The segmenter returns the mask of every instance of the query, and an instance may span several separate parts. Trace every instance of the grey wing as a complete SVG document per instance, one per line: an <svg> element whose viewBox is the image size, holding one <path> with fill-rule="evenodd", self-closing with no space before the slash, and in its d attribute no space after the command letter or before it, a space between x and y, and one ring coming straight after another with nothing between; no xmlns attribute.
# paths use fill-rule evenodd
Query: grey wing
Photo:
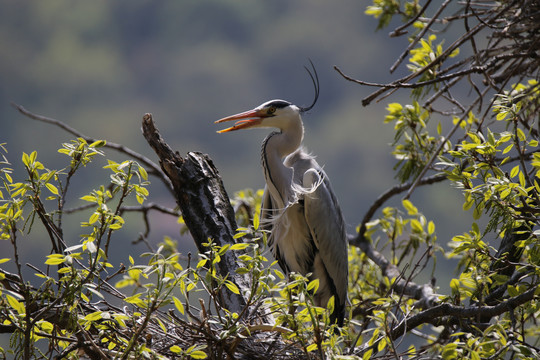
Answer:
<svg viewBox="0 0 540 360"><path fill-rule="evenodd" d="M338 299L335 299L336 306L343 307L345 303L348 283L348 256L346 230L341 210L334 194L331 188L330 183L322 169L315 167L306 171L303 177L303 186L309 188L315 184L320 183L313 192L304 196L305 218L324 265L329 276L332 279Z"/></svg>

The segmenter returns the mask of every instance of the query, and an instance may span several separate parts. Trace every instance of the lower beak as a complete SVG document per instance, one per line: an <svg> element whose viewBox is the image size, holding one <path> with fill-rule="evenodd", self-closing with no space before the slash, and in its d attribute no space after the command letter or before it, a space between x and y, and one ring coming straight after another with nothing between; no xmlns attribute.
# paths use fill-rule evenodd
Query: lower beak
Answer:
<svg viewBox="0 0 540 360"><path fill-rule="evenodd" d="M215 123L220 123L228 121L238 120L233 126L216 132L221 133L244 129L260 124L264 118L259 110L250 110L248 111L229 116L215 121Z"/></svg>

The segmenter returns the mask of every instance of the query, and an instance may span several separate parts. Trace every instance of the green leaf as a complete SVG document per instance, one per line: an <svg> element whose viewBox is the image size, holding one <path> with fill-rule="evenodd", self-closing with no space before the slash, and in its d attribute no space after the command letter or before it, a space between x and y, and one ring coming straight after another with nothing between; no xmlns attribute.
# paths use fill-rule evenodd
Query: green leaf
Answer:
<svg viewBox="0 0 540 360"><path fill-rule="evenodd" d="M49 191L55 195L58 195L59 193L58 189L53 184L47 183L46 186Z"/></svg>
<svg viewBox="0 0 540 360"><path fill-rule="evenodd" d="M277 269L272 270L274 271L275 275L279 277L282 280L284 280L285 276L284 273Z"/></svg>
<svg viewBox="0 0 540 360"><path fill-rule="evenodd" d="M450 281L450 287L452 290L457 292L459 289L459 280L454 278Z"/></svg>
<svg viewBox="0 0 540 360"><path fill-rule="evenodd" d="M174 304L177 310L183 315L184 315L184 305L182 303L177 297L173 297Z"/></svg>
<svg viewBox="0 0 540 360"><path fill-rule="evenodd" d="M319 279L315 279L311 281L310 281L307 287L308 292L313 290L315 293L318 290L319 286Z"/></svg>
<svg viewBox="0 0 540 360"><path fill-rule="evenodd" d="M90 292L103 299L104 299L104 296L98 291L89 287L85 288Z"/></svg>
<svg viewBox="0 0 540 360"><path fill-rule="evenodd" d="M118 222L113 224L112 224L108 227L113 230L117 230L121 229L123 225L121 224L123 223Z"/></svg>
<svg viewBox="0 0 540 360"><path fill-rule="evenodd" d="M183 352L182 347L181 349L178 345L174 345L169 348L170 351L177 354L182 354Z"/></svg>
<svg viewBox="0 0 540 360"><path fill-rule="evenodd" d="M456 351L458 344L456 343L450 343L446 345L445 345L442 352L442 356L444 360L450 359L454 359L457 355L457 351Z"/></svg>
<svg viewBox="0 0 540 360"><path fill-rule="evenodd" d="M416 219L411 219L411 227L414 232L421 233L424 231L423 228L422 224Z"/></svg>
<svg viewBox="0 0 540 360"><path fill-rule="evenodd" d="M253 216L253 225L255 230L258 230L259 226L259 220L260 222L259 215L260 214L256 213Z"/></svg>
<svg viewBox="0 0 540 360"><path fill-rule="evenodd" d="M80 198L80 199L85 201L92 202L96 202L97 200L98 199L94 196L90 195L87 195Z"/></svg>
<svg viewBox="0 0 540 360"><path fill-rule="evenodd" d="M373 349L371 348L365 352L362 357L362 360L366 360L371 359L371 357L373 353Z"/></svg>
<svg viewBox="0 0 540 360"><path fill-rule="evenodd" d="M48 258L45 262L46 265L58 265L64 263L65 261L66 260L64 255L60 254L51 254L46 257Z"/></svg>
<svg viewBox="0 0 540 360"><path fill-rule="evenodd" d="M8 302L8 303L13 309L17 311L18 314L25 314L25 308L24 304L20 302L16 299L10 295L6 294L6 298Z"/></svg>
<svg viewBox="0 0 540 360"><path fill-rule="evenodd" d="M27 153L23 152L22 159L23 164L28 167L30 166L30 158Z"/></svg>
<svg viewBox="0 0 540 360"><path fill-rule="evenodd" d="M40 321L38 324L39 327L45 332L49 334L51 334L54 329L54 325L51 323L47 321Z"/></svg>
<svg viewBox="0 0 540 360"><path fill-rule="evenodd" d="M237 286L229 280L226 280L225 283L226 287L232 292L236 294L240 294L240 292Z"/></svg>
<svg viewBox="0 0 540 360"><path fill-rule="evenodd" d="M520 167L521 166L517 165L511 170L510 175L510 177L513 178L519 173L519 169Z"/></svg>
<svg viewBox="0 0 540 360"><path fill-rule="evenodd" d="M334 310L335 306L335 296L331 296L326 305L326 307L331 314Z"/></svg>
<svg viewBox="0 0 540 360"><path fill-rule="evenodd" d="M416 215L418 212L417 208L412 204L412 202L406 199L402 201L402 203L403 207L407 210L409 215Z"/></svg>
<svg viewBox="0 0 540 360"><path fill-rule="evenodd" d="M248 243L235 243L237 244L233 244L230 248L230 250L243 250L250 246L250 244Z"/></svg>
<svg viewBox="0 0 540 360"><path fill-rule="evenodd" d="M515 145L511 144L509 145L504 149L502 153L503 155L507 153L513 149L514 146Z"/></svg>
<svg viewBox="0 0 540 360"><path fill-rule="evenodd" d="M428 226L428 234L431 235L434 233L435 229L435 223L434 225L433 221L429 221Z"/></svg>
<svg viewBox="0 0 540 360"><path fill-rule="evenodd" d="M235 270L235 271L237 274L241 274L241 275L245 274L250 273L250 269L249 271L248 269L244 267L240 267Z"/></svg>
<svg viewBox="0 0 540 360"><path fill-rule="evenodd" d="M496 116L496 120L501 121L505 119L508 114L508 112L506 111L503 111L499 112Z"/></svg>
<svg viewBox="0 0 540 360"><path fill-rule="evenodd" d="M466 211L470 209L474 204L474 200L473 198L469 198L463 205L463 210Z"/></svg>
<svg viewBox="0 0 540 360"><path fill-rule="evenodd" d="M89 146L94 148L98 148L102 147L106 145L106 141L104 140L98 140L96 141L89 145Z"/></svg>
<svg viewBox="0 0 540 360"><path fill-rule="evenodd" d="M190 357L194 359L205 359L207 358L207 354L200 350L196 350L189 353Z"/></svg>
<svg viewBox="0 0 540 360"><path fill-rule="evenodd" d="M100 311L96 311L96 312L91 313L85 316L84 319L84 320L91 321L95 321L99 320L103 317L102 314L104 312Z"/></svg>
<svg viewBox="0 0 540 360"><path fill-rule="evenodd" d="M148 180L148 174L146 170L141 166L139 164L138 169L141 176L145 181Z"/></svg>
<svg viewBox="0 0 540 360"><path fill-rule="evenodd" d="M387 106L386 110L390 113L394 115L396 114L400 114L402 112L403 106L399 103L391 103Z"/></svg>
<svg viewBox="0 0 540 360"><path fill-rule="evenodd" d="M139 297L143 294L141 293L137 293L137 294L130 296L124 299L124 301L131 304L135 304L137 306L141 307L145 307L146 305L146 303Z"/></svg>
<svg viewBox="0 0 540 360"><path fill-rule="evenodd" d="M379 342L377 347L378 351L379 352L383 351L386 348L387 342L386 338L382 337L384 338L381 338Z"/></svg>
<svg viewBox="0 0 540 360"><path fill-rule="evenodd" d="M88 223L89 221L89 224L93 224L94 223L99 219L100 215L99 213L95 212L90 216Z"/></svg>
<svg viewBox="0 0 540 360"><path fill-rule="evenodd" d="M233 239L238 239L248 234L244 232L237 232L233 237Z"/></svg>
<svg viewBox="0 0 540 360"><path fill-rule="evenodd" d="M36 161L37 156L37 152L35 151L33 151L30 155L30 162L33 163Z"/></svg>
<svg viewBox="0 0 540 360"><path fill-rule="evenodd" d="M128 286L132 285L136 282L134 280L130 279L125 279L118 281L115 285L115 287L119 289Z"/></svg>
<svg viewBox="0 0 540 360"><path fill-rule="evenodd" d="M518 127L516 130L518 137L519 140L521 141L525 141L526 139L526 137L522 129Z"/></svg>
<svg viewBox="0 0 540 360"><path fill-rule="evenodd" d="M526 181L524 173L520 171L519 174L519 181L521 186L524 187L526 186ZM527 196L526 194L525 196Z"/></svg>

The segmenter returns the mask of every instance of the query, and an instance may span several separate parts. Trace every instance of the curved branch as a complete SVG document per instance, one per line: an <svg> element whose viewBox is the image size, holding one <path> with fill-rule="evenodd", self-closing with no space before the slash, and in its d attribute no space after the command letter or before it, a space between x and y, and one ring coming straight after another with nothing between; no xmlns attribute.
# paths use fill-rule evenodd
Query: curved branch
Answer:
<svg viewBox="0 0 540 360"><path fill-rule="evenodd" d="M387 201L393 196L409 190L413 184L412 182L408 182L408 183L396 185L380 195L367 211L362 220L358 234L351 239L350 244L355 246L359 246L359 243L364 241L365 234L366 230L366 224L371 220L378 209ZM425 178L419 181L418 185L427 185L432 184L446 180L446 174L438 174L433 176Z"/></svg>
<svg viewBox="0 0 540 360"><path fill-rule="evenodd" d="M438 9L434 15L415 38L402 53L391 67L390 72L392 74L399 65L405 58L409 53L409 52L418 42L424 36L425 32L429 30L432 25L445 8L447 7L451 0L446 0ZM399 31L403 31L407 27L413 24L415 19L424 12L429 5L431 1L427 1L422 10L410 21L406 24L399 28ZM392 36L392 33L389 35Z"/></svg>
<svg viewBox="0 0 540 360"><path fill-rule="evenodd" d="M158 165L148 158L123 145L107 141L105 147L112 149L125 154L135 159L150 169L148 172L159 178L166 186L169 191L173 194L172 184L162 171ZM11 105L23 115L31 119L50 124L56 126L73 135L81 138L90 143L91 143L97 140L84 134L59 120L35 114L29 111L22 106L12 102Z"/></svg>
<svg viewBox="0 0 540 360"><path fill-rule="evenodd" d="M207 252L205 245L209 238L218 246L235 243L234 236L237 226L233 209L218 172L210 158L205 154L190 152L185 159L178 152L174 152L161 136L155 125L151 114L145 114L143 118L142 129L144 137L160 159L160 165L172 184L175 198L181 210L185 222L200 252ZM221 261L216 264L220 274L237 285L240 290L240 294L236 294L223 287L221 294L222 306L239 314L243 311L246 305L246 299L242 296L249 292L249 281L246 276L235 272L238 267L237 252L230 251L223 253Z"/></svg>
<svg viewBox="0 0 540 360"><path fill-rule="evenodd" d="M528 302L534 299L537 288L533 287L525 292L509 299L494 306L471 306L467 307L457 306L446 303L427 309L415 315L404 320L390 331L389 335L391 339L396 339L406 333L406 332L423 324L429 323L431 324L435 323L444 317L451 317L459 319L477 317L484 317L489 318L500 315Z"/></svg>
<svg viewBox="0 0 540 360"><path fill-rule="evenodd" d="M385 256L376 250L366 238L365 235L367 228L367 224L372 218L376 211L388 200L393 196L406 191L412 187L412 182L395 186L380 195L367 211L361 223L359 231L356 235L349 235L349 244L360 248L366 255L370 259L380 268L383 275L395 281L393 285L397 292L404 294L418 300L418 306L423 307L430 306L438 301L439 296L434 294L432 286L427 284L419 285L402 278L399 268L391 263ZM418 185L424 185L436 183L446 179L446 175L441 174L422 179Z"/></svg>

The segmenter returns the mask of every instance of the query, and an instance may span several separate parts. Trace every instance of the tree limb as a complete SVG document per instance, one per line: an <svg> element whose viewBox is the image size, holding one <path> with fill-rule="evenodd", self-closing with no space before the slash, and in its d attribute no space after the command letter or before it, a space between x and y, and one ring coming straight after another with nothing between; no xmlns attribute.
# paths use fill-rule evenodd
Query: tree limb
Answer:
<svg viewBox="0 0 540 360"><path fill-rule="evenodd" d="M162 170L171 181L174 191L175 198L182 212L184 220L200 252L204 254L207 250L204 244L210 239L219 246L235 243L233 237L237 228L234 211L217 170L209 157L201 153L191 152L183 159L178 152L174 152L163 139L155 125L151 114L145 114L143 118L142 130L144 136L159 158ZM236 252L228 251L223 254L220 262L216 264L221 275L227 278L237 285L240 290L240 294L234 294L225 287L221 294L222 306L240 314L246 305L246 300L241 294L246 294L249 289L249 282L246 277L235 272L238 266Z"/></svg>
<svg viewBox="0 0 540 360"><path fill-rule="evenodd" d="M467 307L457 306L446 303L427 309L415 315L404 320L390 331L389 335L392 339L396 339L406 333L406 332L423 324L428 323L432 324L442 317L466 318L479 317L485 317L489 318L500 315L528 302L534 299L537 288L533 287L525 292L509 299L494 306L482 305L484 306L471 306Z"/></svg>
<svg viewBox="0 0 540 360"><path fill-rule="evenodd" d="M165 184L167 189L172 193L172 185L169 180L161 170L160 167L148 158L123 145L108 141L107 140L105 147L110 148L125 154L137 160L150 169L149 173L153 174L159 178ZM59 120L36 114L29 111L22 106L12 102L11 105L22 114L31 119L54 125L73 135L81 138L90 143L91 143L97 140L84 134Z"/></svg>

